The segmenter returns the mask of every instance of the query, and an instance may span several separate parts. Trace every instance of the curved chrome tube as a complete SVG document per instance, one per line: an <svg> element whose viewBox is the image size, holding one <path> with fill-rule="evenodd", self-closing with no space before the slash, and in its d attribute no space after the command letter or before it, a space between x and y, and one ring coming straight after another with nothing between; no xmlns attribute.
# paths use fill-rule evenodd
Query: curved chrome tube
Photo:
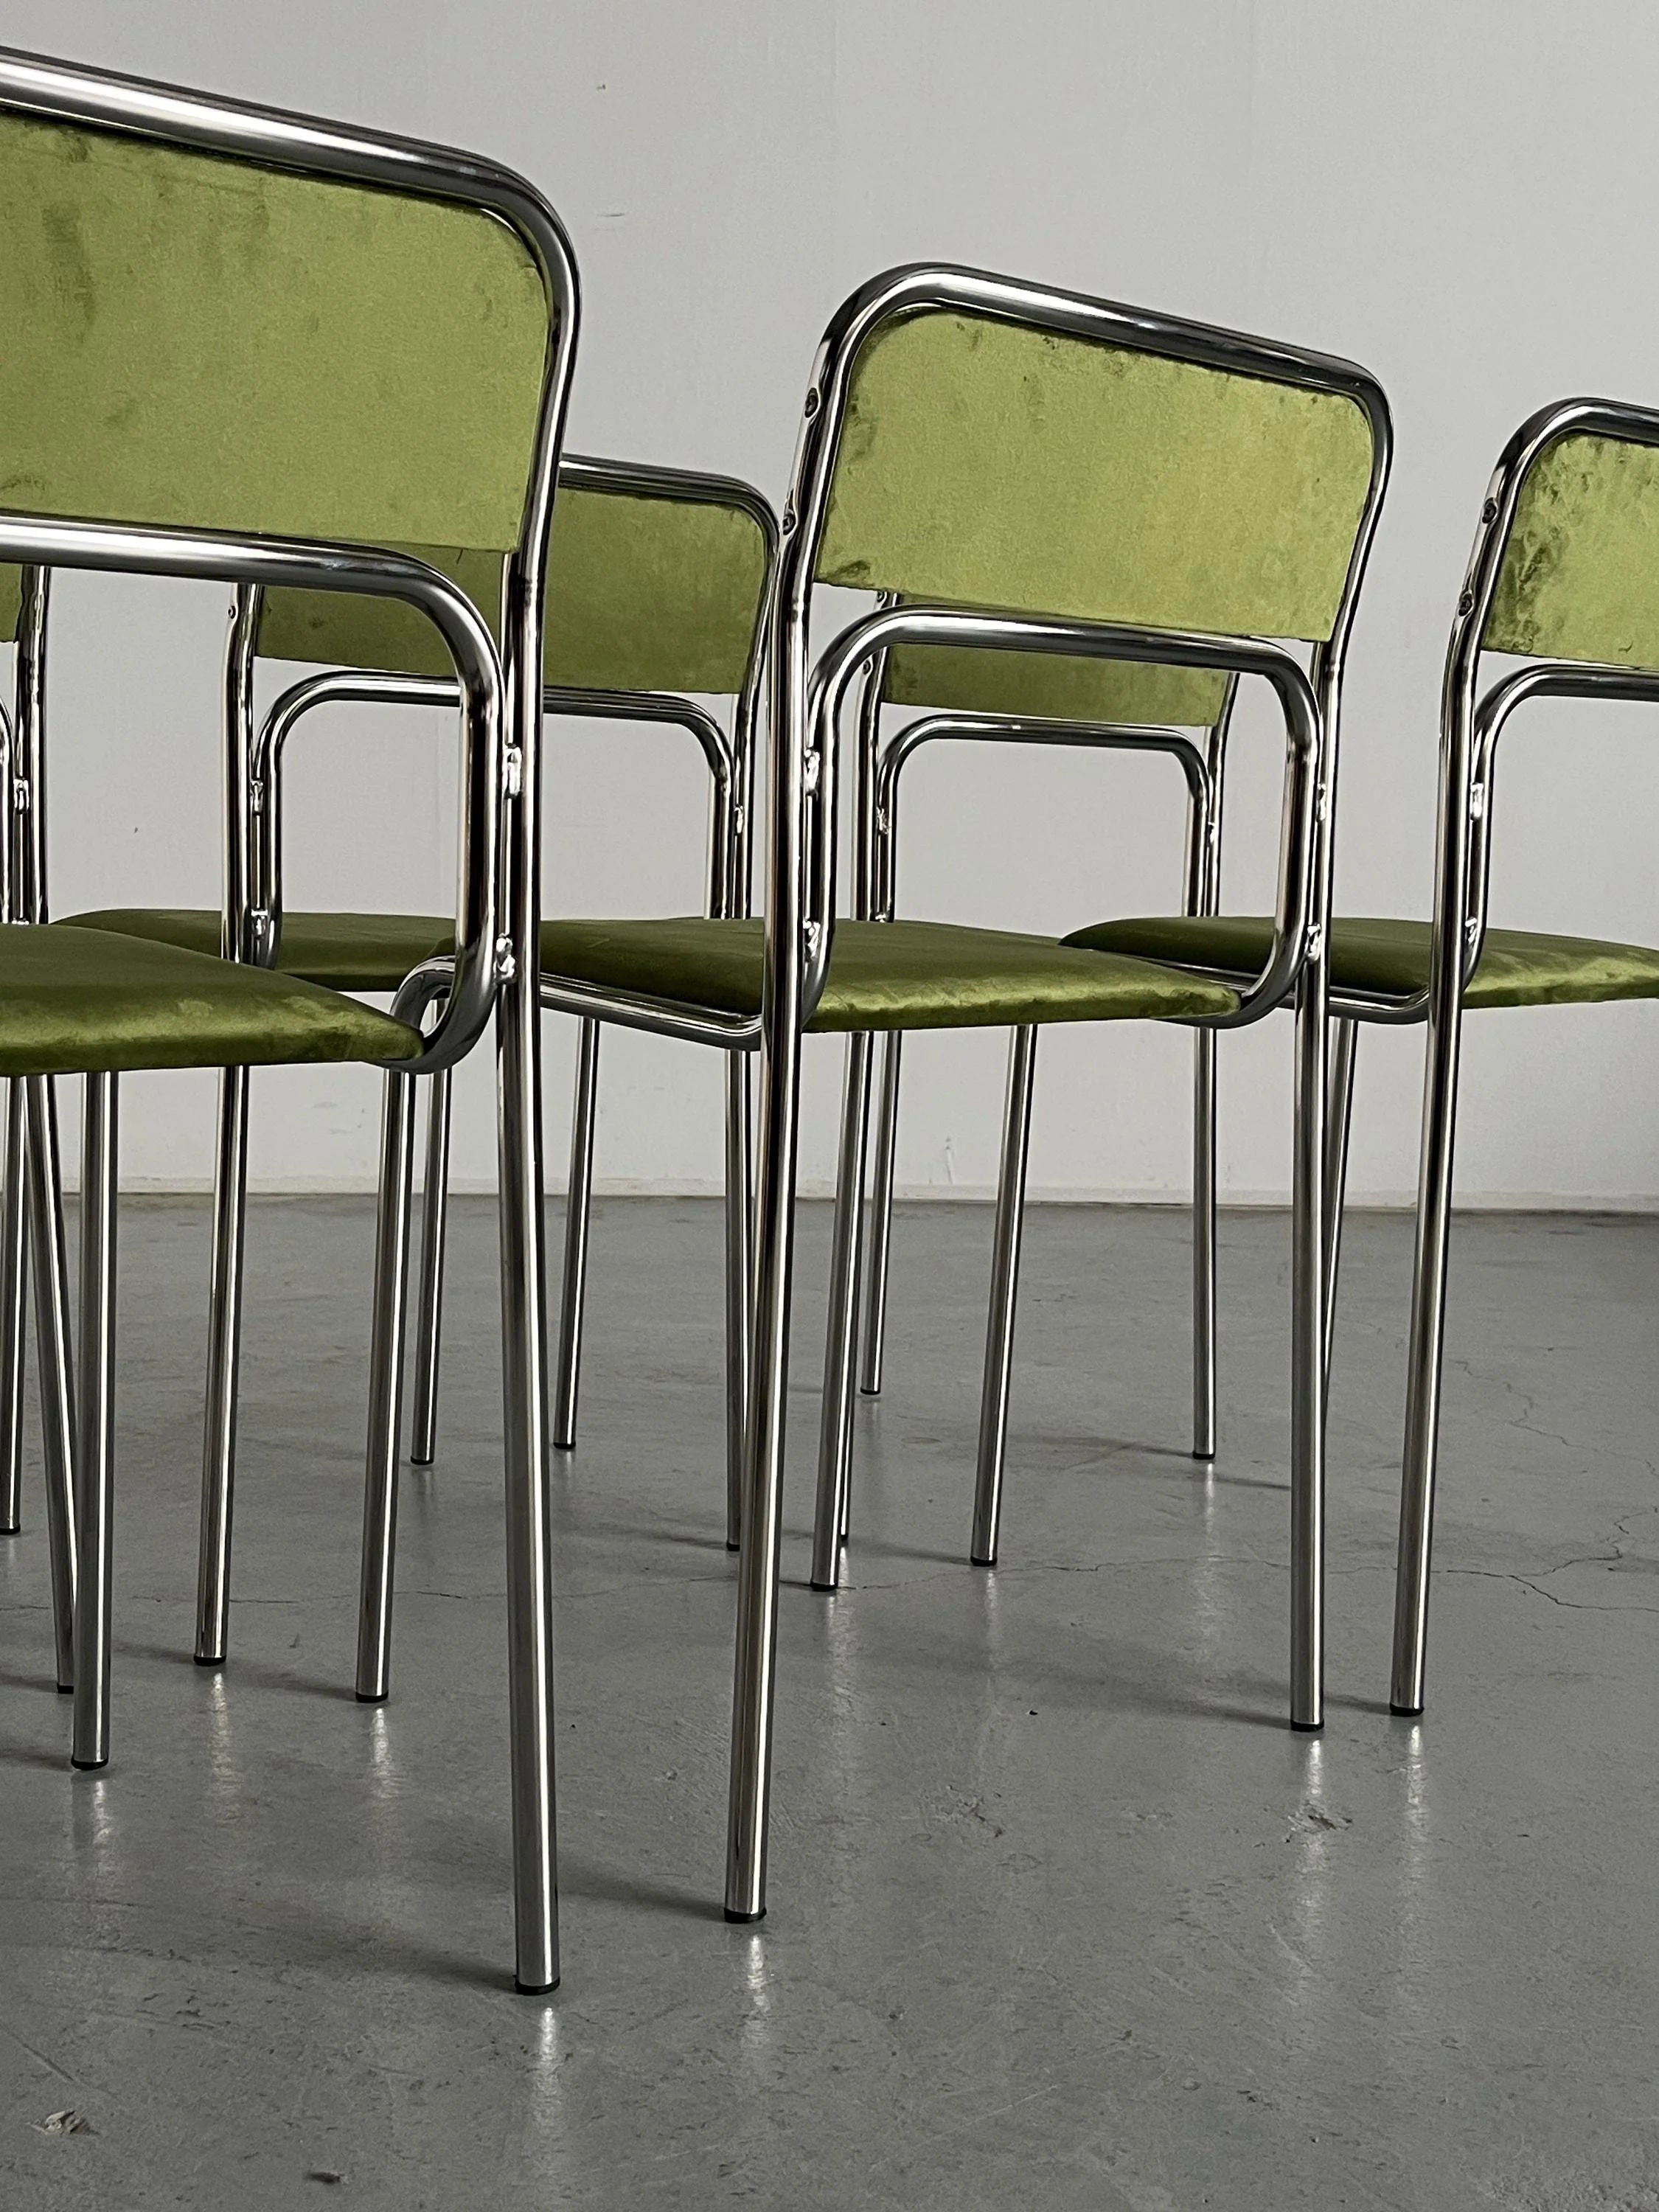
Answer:
<svg viewBox="0 0 1659 2212"><path fill-rule="evenodd" d="M395 598L413 605L434 622L457 664L466 733L463 815L464 883L457 980L441 1022L417 1061L400 1064L404 1073L426 1073L454 1063L479 1036L494 1006L496 981L507 757L503 742L504 678L489 630L465 593L436 569L407 555L366 548L0 514L0 560L53 567L198 578L246 586L276 586Z"/></svg>
<svg viewBox="0 0 1659 2212"><path fill-rule="evenodd" d="M814 909L805 919L805 956L801 982L801 1020L809 1020L827 978L835 921L837 790L836 743L840 716L854 676L872 654L900 642L1029 651L1210 668L1265 679L1279 698L1285 725L1287 760L1274 937L1267 963L1231 1015L1210 1018L1217 1028L1246 1025L1283 1002L1295 987L1304 959L1316 945L1321 752L1321 713L1307 676L1285 648L1252 638L1210 636L1120 625L968 613L950 609L908 606L875 613L847 627L825 651L815 668L810 706L811 738L805 765L814 853L806 873ZM1183 739L1164 748L1179 754Z"/></svg>

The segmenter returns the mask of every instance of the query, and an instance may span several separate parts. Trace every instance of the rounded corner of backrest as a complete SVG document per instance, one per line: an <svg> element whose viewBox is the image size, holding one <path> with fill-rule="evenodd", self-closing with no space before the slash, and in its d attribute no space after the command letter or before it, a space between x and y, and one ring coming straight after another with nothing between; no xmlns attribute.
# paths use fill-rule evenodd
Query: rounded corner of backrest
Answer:
<svg viewBox="0 0 1659 2212"><path fill-rule="evenodd" d="M641 471L634 480L620 465L611 477L562 486L556 498L547 603L547 681L562 688L735 696L745 688L753 663L775 542L769 507L745 486L712 478L706 483Z"/></svg>
<svg viewBox="0 0 1659 2212"><path fill-rule="evenodd" d="M1285 355L1225 366L1176 325L1148 337L1126 311L1103 308L1097 330L946 300L908 299L863 336L844 368L844 397L814 570L815 580L959 605L1220 633L1243 632L1318 642L1332 636L1350 595L1354 558L1386 470L1389 425L1380 389L1341 364L1296 364Z"/></svg>
<svg viewBox="0 0 1659 2212"><path fill-rule="evenodd" d="M514 543L525 516L551 344L554 304L531 245L495 210L411 171L410 185L283 164L271 153L183 143L102 120L47 117L0 100L0 216L9 243L0 288L12 337L0 369L15 502L39 511L125 522L368 543Z"/></svg>

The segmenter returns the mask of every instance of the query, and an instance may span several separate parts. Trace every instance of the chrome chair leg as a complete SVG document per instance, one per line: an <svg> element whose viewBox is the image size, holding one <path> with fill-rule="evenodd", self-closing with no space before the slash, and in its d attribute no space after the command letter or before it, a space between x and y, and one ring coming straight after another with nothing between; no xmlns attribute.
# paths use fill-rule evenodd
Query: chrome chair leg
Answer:
<svg viewBox="0 0 1659 2212"><path fill-rule="evenodd" d="M1194 1033L1194 1105L1193 1240L1193 1458L1212 1461L1216 1453L1217 1415L1217 1205L1216 1032L1200 1029Z"/></svg>
<svg viewBox="0 0 1659 2212"><path fill-rule="evenodd" d="M1324 1415L1326 1243L1322 1218L1327 1165L1326 1113L1328 1097L1327 988L1322 960L1305 966L1297 993L1296 1019L1297 1073L1294 1124L1291 1450L1291 1725L1310 1731L1323 1725L1325 1532Z"/></svg>
<svg viewBox="0 0 1659 2212"><path fill-rule="evenodd" d="M978 1565L994 1565L998 1553L1020 1250L1029 1153L1036 1029L1025 1025L1013 1030L1011 1045L1002 1155L994 1224L992 1279L983 1378L970 1559Z"/></svg>
<svg viewBox="0 0 1659 2212"><path fill-rule="evenodd" d="M1358 1024L1351 1018L1335 1022L1330 1073L1330 1103L1327 1129L1327 1147L1323 1197L1325 1252L1324 1273L1325 1330L1324 1357L1325 1387L1328 1396L1334 1332L1336 1297L1346 1192Z"/></svg>
<svg viewBox="0 0 1659 2212"><path fill-rule="evenodd" d="M112 1595L113 1425L115 1333L115 1259L118 1137L117 1077L100 1073L86 1077L81 1203L80 1357L76 1498L81 1579L76 1613L72 1764L78 1768L100 1768L108 1762Z"/></svg>
<svg viewBox="0 0 1659 2212"><path fill-rule="evenodd" d="M415 1466L429 1466L434 1459L447 1231L451 1116L451 1072L446 1068L429 1079L416 1350L415 1386L410 1457Z"/></svg>
<svg viewBox="0 0 1659 2212"><path fill-rule="evenodd" d="M1429 1031L1411 1324L1408 1343L1408 1379L1398 1553L1390 1707L1396 1715L1415 1716L1424 1709L1426 1634L1449 1254L1462 1009L1451 1021L1438 1020L1431 1011Z"/></svg>
<svg viewBox="0 0 1659 2212"><path fill-rule="evenodd" d="M380 1702L388 1695L391 1621L394 1563L403 1369L406 1327L414 1119L414 1078L392 1071L386 1074L371 1334L369 1407L356 1692L360 1702Z"/></svg>
<svg viewBox="0 0 1659 2212"><path fill-rule="evenodd" d="M552 1439L555 1448L568 1450L574 1446L592 1199L600 1024L596 1019L579 1022L577 1062L565 1229Z"/></svg>
<svg viewBox="0 0 1659 2212"><path fill-rule="evenodd" d="M879 1395L882 1385L896 1170L896 1144L903 1032L888 1031L883 1041L880 1082L876 1121L876 1142L862 1295L862 1340L859 1387L863 1395Z"/></svg>
<svg viewBox="0 0 1659 2212"><path fill-rule="evenodd" d="M33 1286L58 1687L67 1692L75 1680L74 1621L78 1594L78 1550L74 1495L76 1428L61 1170L54 1083L50 1077L25 1078L25 1155L29 1218L30 1277Z"/></svg>
<svg viewBox="0 0 1659 2212"><path fill-rule="evenodd" d="M552 1548L539 1051L540 1025L534 964L503 988L497 1009L500 1187L511 1770L517 1987L526 1993L545 1993L559 1982L554 1729Z"/></svg>
<svg viewBox="0 0 1659 2212"><path fill-rule="evenodd" d="M764 1917L775 1674L777 1608L787 1384L788 1323L793 1262L800 1046L799 1030L790 1030L778 1043L763 1042L754 1253L751 1392L744 1438L745 1476L735 1654L725 1911L727 1921L747 1923Z"/></svg>
<svg viewBox="0 0 1659 2212"><path fill-rule="evenodd" d="M25 1351L24 1286L27 1270L25 1194L25 1122L22 1081L13 1078L5 1085L7 1101L3 1188L0 1188L0 1534L15 1534L21 1529Z"/></svg>
<svg viewBox="0 0 1659 2212"><path fill-rule="evenodd" d="M726 1320L727 1479L726 1548L738 1552L741 1539L744 1434L750 1379L750 1287L753 1239L752 1118L749 1054L735 1051L727 1055L726 1193Z"/></svg>
<svg viewBox="0 0 1659 2212"><path fill-rule="evenodd" d="M817 1498L811 1582L815 1590L833 1591L838 1584L840 1555L848 1512L864 1168L870 1103L872 1036L856 1033L848 1038L834 1220L823 1389Z"/></svg>
<svg viewBox="0 0 1659 2212"><path fill-rule="evenodd" d="M227 1655L234 1468L242 1314L250 1070L234 1066L221 1071L203 1465L195 1659L198 1665L222 1665Z"/></svg>

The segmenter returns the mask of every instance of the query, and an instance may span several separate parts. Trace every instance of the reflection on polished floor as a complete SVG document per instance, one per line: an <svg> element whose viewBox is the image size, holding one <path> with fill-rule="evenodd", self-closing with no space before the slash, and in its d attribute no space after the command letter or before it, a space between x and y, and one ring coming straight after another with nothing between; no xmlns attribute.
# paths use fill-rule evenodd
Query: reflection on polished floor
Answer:
<svg viewBox="0 0 1659 2212"><path fill-rule="evenodd" d="M1321 1740L1285 1729L1286 1223L1270 1214L1223 1218L1223 1454L1208 1478L1186 1457L1185 1218L1177 1212L1034 1208L1029 1231L1002 1566L965 1565L989 1212L912 1207L900 1219L886 1397L861 1413L848 1590L828 1601L805 1589L825 1209L809 1208L784 1597L772 1917L757 1930L720 1919L733 1568L723 1547L719 1208L621 1200L598 1210L581 1446L560 1475L560 1742L566 1988L547 2003L507 1992L502 1598L493 1207L456 1206L440 1462L404 1483L393 1702L369 1710L350 1698L372 1206L322 1198L254 1206L231 1663L222 1677L191 1664L205 1201L133 1201L125 1218L117 1549L116 1761L105 1776L69 1776L64 1706L52 1692L41 1515L0 1552L0 2198L37 2212L345 2203L372 2207L1043 2206L1046 2212L1283 2212L1304 2205L1623 2212L1659 2209L1651 2028L1659 1999L1658 1223L1636 1218L1471 1217L1455 1236L1430 1714L1415 1727L1385 1713L1410 1222L1360 1215L1350 1224L1332 1421L1331 1720Z"/></svg>

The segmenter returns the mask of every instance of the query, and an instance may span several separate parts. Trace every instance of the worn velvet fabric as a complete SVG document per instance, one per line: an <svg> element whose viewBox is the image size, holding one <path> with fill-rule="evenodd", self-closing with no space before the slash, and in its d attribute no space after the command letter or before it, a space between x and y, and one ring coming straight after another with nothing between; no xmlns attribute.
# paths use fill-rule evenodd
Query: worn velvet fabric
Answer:
<svg viewBox="0 0 1659 2212"><path fill-rule="evenodd" d="M409 1059L420 1050L417 1031L357 1001L301 981L157 943L56 923L48 927L0 926L0 1076L147 1069Z"/></svg>
<svg viewBox="0 0 1659 2212"><path fill-rule="evenodd" d="M9 642L16 639L21 609L21 572L18 568L0 565L0 641Z"/></svg>
<svg viewBox="0 0 1659 2212"><path fill-rule="evenodd" d="M392 914L296 911L284 915L276 971L340 991L395 992L410 971L428 959L454 950L454 926L439 917ZM216 909L110 909L66 917L78 929L103 930L217 957L221 945L221 916Z"/></svg>
<svg viewBox="0 0 1659 2212"><path fill-rule="evenodd" d="M1484 641L1490 649L1518 654L1659 668L1659 450L1649 446L1593 435L1571 435L1559 441L1539 459L1523 483Z"/></svg>
<svg viewBox="0 0 1659 2212"><path fill-rule="evenodd" d="M830 1032L1017 1025L1067 1021L1179 1018L1231 1012L1237 996L1224 986L1171 973L1141 961L1074 951L1049 939L938 923L842 921L836 926L827 986L809 1028ZM570 920L543 924L541 957L543 973L746 1016L760 1010L763 959L763 923L690 918L659 921Z"/></svg>
<svg viewBox="0 0 1659 2212"><path fill-rule="evenodd" d="M957 312L929 311L878 326L854 363L817 568L821 580L952 603L1171 628L1312 640L1328 638L1335 619L1369 487L1373 450L1368 419L1354 401Z"/></svg>
<svg viewBox="0 0 1659 2212"><path fill-rule="evenodd" d="M767 547L751 514L717 501L644 495L584 486L561 488L556 503L550 554L544 659L545 682L574 688L735 695L745 681L766 580ZM322 593L272 592L266 596L258 649L267 657L418 675L449 676L453 666L436 630L416 611L393 601ZM459 582L499 635L504 562L501 556L451 547L408 547Z"/></svg>
<svg viewBox="0 0 1659 2212"><path fill-rule="evenodd" d="M0 507L106 520L370 542L502 547L516 540L526 490L549 336L547 298L534 264L510 230L484 212L313 179L92 131L0 116L0 324L7 336L0 355Z"/></svg>
<svg viewBox="0 0 1659 2212"><path fill-rule="evenodd" d="M1470 1008L1579 1003L1659 997L1659 951L1633 945L1546 933L1488 929L1480 961L1464 1000ZM1142 917L1105 923L1071 933L1066 944L1146 958L1188 963L1244 976L1260 973L1267 955L1273 925L1267 917ZM1333 988L1405 997L1428 988L1431 935L1428 923L1401 919L1341 918L1334 921L1328 969Z"/></svg>
<svg viewBox="0 0 1659 2212"><path fill-rule="evenodd" d="M1159 724L1188 727L1213 727L1224 702L1226 679L1206 671L1039 653L921 647L894 649L890 654L884 696L890 702L932 708L1091 723Z"/></svg>

